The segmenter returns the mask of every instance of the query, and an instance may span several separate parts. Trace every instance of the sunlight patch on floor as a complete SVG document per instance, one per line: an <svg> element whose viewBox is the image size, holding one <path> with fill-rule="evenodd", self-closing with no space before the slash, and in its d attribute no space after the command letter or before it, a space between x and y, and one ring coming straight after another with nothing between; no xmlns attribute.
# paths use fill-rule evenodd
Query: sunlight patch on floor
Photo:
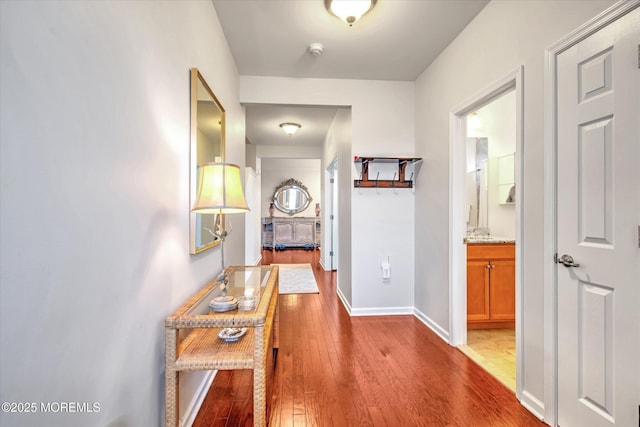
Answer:
<svg viewBox="0 0 640 427"><path fill-rule="evenodd" d="M461 351L515 393L516 385L515 329L477 329L477 330L467 330L467 345L457 347Z"/></svg>

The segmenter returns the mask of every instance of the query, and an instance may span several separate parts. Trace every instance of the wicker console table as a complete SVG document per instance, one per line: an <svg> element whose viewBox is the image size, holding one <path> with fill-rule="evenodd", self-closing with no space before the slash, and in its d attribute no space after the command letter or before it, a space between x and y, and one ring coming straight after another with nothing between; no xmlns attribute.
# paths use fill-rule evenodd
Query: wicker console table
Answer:
<svg viewBox="0 0 640 427"><path fill-rule="evenodd" d="M165 326L166 365L165 378L165 426L170 427L178 426L178 395L179 375L180 371L252 369L254 382L254 426L267 426L267 399L270 395L270 387L278 344L278 266L265 266L263 267L229 267L226 271L229 279L228 294L238 297L244 295L245 288L253 288L254 295L258 295L258 303L254 309L247 311L234 310L222 313L210 311L208 305L211 300L220 293L218 283L214 280L193 296L179 309L166 319ZM218 333L225 327L248 327L247 333L237 342L226 342L218 339Z"/></svg>

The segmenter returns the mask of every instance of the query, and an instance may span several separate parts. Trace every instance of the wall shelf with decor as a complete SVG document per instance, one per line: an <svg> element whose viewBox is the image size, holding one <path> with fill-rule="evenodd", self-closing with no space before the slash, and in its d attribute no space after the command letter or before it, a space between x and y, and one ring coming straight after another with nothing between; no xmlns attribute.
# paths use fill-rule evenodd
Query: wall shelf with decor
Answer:
<svg viewBox="0 0 640 427"><path fill-rule="evenodd" d="M354 163L361 165L360 179L354 180L354 188L413 188L416 170L414 167L407 178L407 166L412 166L422 162L422 158L404 157L364 157L354 156Z"/></svg>

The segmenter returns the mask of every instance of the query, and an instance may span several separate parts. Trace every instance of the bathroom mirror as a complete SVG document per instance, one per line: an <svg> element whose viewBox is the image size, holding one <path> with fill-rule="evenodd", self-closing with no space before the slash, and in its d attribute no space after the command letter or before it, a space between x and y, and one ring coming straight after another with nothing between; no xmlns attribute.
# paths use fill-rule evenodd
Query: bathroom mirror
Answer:
<svg viewBox="0 0 640 427"><path fill-rule="evenodd" d="M191 101L190 154L190 210L196 199L198 179L200 170L198 166L205 163L224 160L225 143L224 139L225 131L225 111L197 68L191 68L190 73ZM220 244L220 240L216 235L217 214L197 214L190 211L190 253L195 254L206 250ZM220 217L220 224L224 224L224 220Z"/></svg>
<svg viewBox="0 0 640 427"><path fill-rule="evenodd" d="M497 179L498 201L501 204L514 204L516 195L515 180L515 153L504 155L497 158L498 177Z"/></svg>
<svg viewBox="0 0 640 427"><path fill-rule="evenodd" d="M488 228L488 139L483 137L479 138L467 138L467 199L468 212L467 227Z"/></svg>
<svg viewBox="0 0 640 427"><path fill-rule="evenodd" d="M312 199L306 187L300 182L292 178L281 183L276 189L272 198L275 208L289 215L293 215L303 211L309 206Z"/></svg>

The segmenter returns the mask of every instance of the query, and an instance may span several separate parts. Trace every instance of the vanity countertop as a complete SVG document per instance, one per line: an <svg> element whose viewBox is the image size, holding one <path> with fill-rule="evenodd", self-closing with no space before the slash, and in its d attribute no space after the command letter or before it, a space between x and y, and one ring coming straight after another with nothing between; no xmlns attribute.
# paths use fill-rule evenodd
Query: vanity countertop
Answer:
<svg viewBox="0 0 640 427"><path fill-rule="evenodd" d="M512 243L511 244L515 243L515 239L503 238L503 237L487 235L481 236L470 236L466 237L466 244L506 244Z"/></svg>

